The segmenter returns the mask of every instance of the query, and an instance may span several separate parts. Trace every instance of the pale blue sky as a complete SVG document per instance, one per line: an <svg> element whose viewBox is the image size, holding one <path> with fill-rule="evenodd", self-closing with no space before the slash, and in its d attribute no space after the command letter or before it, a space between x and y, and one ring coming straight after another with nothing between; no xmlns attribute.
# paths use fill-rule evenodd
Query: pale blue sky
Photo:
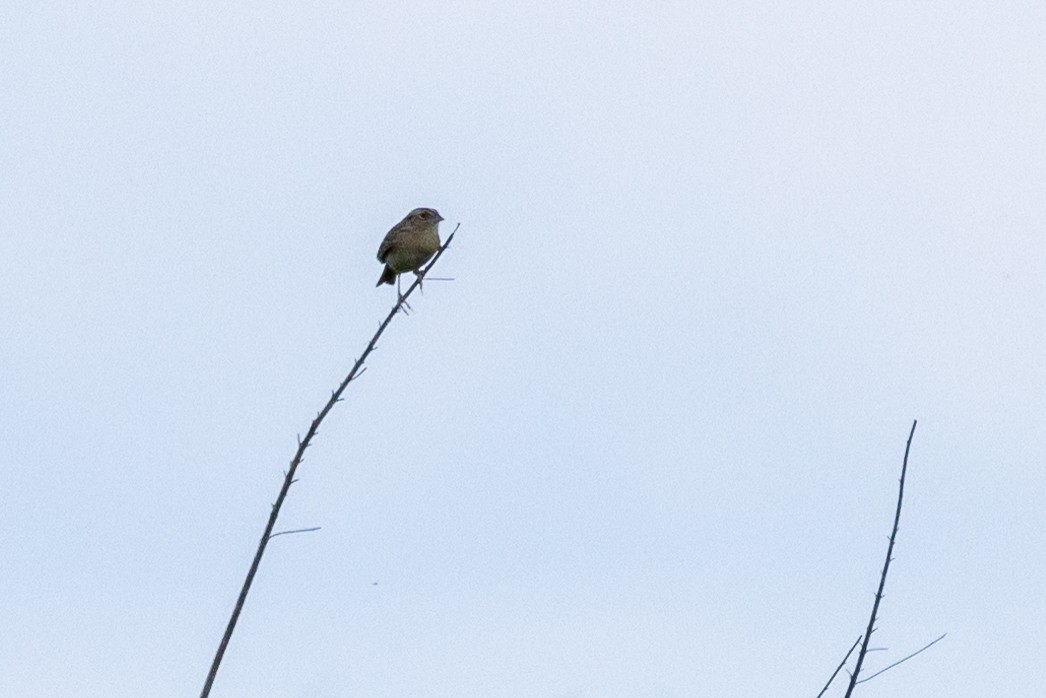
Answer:
<svg viewBox="0 0 1046 698"><path fill-rule="evenodd" d="M1046 693L1041 634L1046 618L1046 362L1046 4L1029 2L553 3L48 3L7 0L0 13L0 696L195 696L200 688L295 443L394 300L373 257L384 232L414 206L431 206L462 227L433 284L394 325L309 452L279 527L323 526L319 532L273 540L212 694L216 698L383 696L813 696L864 625L882 561L905 436L918 417L904 521L875 644L873 671L948 631L944 643L864 687L860 696L1022 696Z"/></svg>

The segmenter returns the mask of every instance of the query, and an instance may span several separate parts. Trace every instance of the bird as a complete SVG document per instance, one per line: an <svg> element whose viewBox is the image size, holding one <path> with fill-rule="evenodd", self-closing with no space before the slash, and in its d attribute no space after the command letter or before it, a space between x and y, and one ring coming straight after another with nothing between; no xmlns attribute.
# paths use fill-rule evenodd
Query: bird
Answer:
<svg viewBox="0 0 1046 698"><path fill-rule="evenodd" d="M438 232L438 223L445 219L433 208L416 208L389 230L378 249L377 258L385 267L376 285L393 284L400 274L412 271L420 277L419 269L439 251L441 243Z"/></svg>

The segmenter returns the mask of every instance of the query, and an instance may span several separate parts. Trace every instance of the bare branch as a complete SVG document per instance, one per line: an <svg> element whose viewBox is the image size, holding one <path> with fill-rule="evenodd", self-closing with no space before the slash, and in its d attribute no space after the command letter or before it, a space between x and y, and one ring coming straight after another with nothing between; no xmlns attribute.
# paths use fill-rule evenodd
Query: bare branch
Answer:
<svg viewBox="0 0 1046 698"><path fill-rule="evenodd" d="M915 652L869 676L856 682L859 684L866 682L882 674L928 649L938 642L946 637L947 633L945 633Z"/></svg>
<svg viewBox="0 0 1046 698"><path fill-rule="evenodd" d="M849 658L849 657L861 640L863 636L859 636L854 642L840 663L830 677L816 698L822 698L835 678L845 665Z"/></svg>
<svg viewBox="0 0 1046 698"><path fill-rule="evenodd" d="M419 287L424 276L436 263L450 245L459 227L460 222L416 279L398 299L367 345L365 350L356 361L347 375L333 392L325 405L316 415L304 437L298 436L298 447L285 476L283 485L271 512L254 557L211 666L201 693L201 698L208 698L217 672L245 602L269 540L273 537L272 532L283 503L293 482L296 470L303 460L304 452L317 432L321 423L337 402L348 385L361 371L364 362L376 346L378 340L395 316L406 304L407 299L415 289Z"/></svg>
<svg viewBox="0 0 1046 698"><path fill-rule="evenodd" d="M854 670L851 675L845 698L850 698L855 688L864 659L868 651L868 645L875 628L878 610L883 594L898 530L902 507L905 481L909 454L912 441L918 420L914 420L906 445L903 461L894 521L883 568L868 624L864 637L861 649L858 654Z"/></svg>
<svg viewBox="0 0 1046 698"><path fill-rule="evenodd" d="M321 527L315 527L305 528L301 529L289 530L273 533L268 537L271 539L278 536L308 532L312 532L316 531L321 530Z"/></svg>

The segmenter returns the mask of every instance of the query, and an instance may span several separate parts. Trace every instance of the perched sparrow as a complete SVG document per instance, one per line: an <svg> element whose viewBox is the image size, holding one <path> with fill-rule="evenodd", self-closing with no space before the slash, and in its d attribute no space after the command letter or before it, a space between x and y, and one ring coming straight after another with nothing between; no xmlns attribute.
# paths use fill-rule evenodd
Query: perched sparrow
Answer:
<svg viewBox="0 0 1046 698"><path fill-rule="evenodd" d="M444 219L436 210L428 208L417 208L412 211L389 231L379 247L377 258L385 267L377 285L392 284L399 274L409 271L417 272L438 250L441 244L438 232L438 223Z"/></svg>

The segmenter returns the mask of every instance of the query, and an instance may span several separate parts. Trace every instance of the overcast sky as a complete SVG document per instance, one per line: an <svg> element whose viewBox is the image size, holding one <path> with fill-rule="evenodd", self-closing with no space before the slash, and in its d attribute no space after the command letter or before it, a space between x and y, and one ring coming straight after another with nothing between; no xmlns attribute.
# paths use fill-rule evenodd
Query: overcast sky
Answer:
<svg viewBox="0 0 1046 698"><path fill-rule="evenodd" d="M1046 570L1046 4L1038 2L605 2L451 3L5 2L0 10L0 696L132 698L197 696L300 432L304 431L394 301L374 254L385 232L413 207L432 206L461 230L425 290L395 322L310 449L277 528L323 527L272 541L212 692L215 698L383 696L814 696L865 624L883 560L906 435L917 417L902 527L869 670L880 669L947 631L943 643L861 688L862 697L1046 695L1042 655Z"/></svg>

